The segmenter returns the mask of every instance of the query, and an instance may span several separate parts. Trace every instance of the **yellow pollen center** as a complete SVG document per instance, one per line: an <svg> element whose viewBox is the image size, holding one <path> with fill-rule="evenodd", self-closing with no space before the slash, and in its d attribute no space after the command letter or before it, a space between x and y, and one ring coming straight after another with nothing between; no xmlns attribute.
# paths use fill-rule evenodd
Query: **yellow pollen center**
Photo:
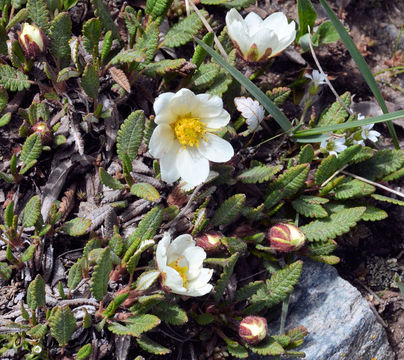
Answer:
<svg viewBox="0 0 404 360"><path fill-rule="evenodd" d="M199 138L204 138L205 140L204 135L206 131L206 125L199 120L201 118L193 117L189 114L183 117L179 117L172 125L176 136L178 140L183 147L189 146L193 147L194 146L199 147Z"/></svg>
<svg viewBox="0 0 404 360"><path fill-rule="evenodd" d="M186 273L188 268L187 266L182 266L182 268L179 264L180 259L182 259L182 255L181 257L175 260L169 264L167 265L177 271L181 277L183 281L183 285L185 288L187 281L187 277Z"/></svg>

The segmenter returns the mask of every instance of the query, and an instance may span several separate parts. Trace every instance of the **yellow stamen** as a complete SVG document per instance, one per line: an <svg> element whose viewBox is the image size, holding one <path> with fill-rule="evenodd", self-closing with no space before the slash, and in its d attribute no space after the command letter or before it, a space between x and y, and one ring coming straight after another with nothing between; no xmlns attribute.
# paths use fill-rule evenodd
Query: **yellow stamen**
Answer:
<svg viewBox="0 0 404 360"><path fill-rule="evenodd" d="M181 257L175 260L169 264L167 265L169 266L178 272L181 277L183 281L183 286L186 287L187 280L187 276L186 274L188 267L186 266L181 267L179 264L179 260L182 259L182 255Z"/></svg>
<svg viewBox="0 0 404 360"><path fill-rule="evenodd" d="M207 140L203 137L206 132L206 125L200 121L200 118L194 117L190 114L188 114L183 117L178 117L176 121L171 125L173 129L178 140L183 147L189 146L193 147L194 146L198 147L200 138Z"/></svg>

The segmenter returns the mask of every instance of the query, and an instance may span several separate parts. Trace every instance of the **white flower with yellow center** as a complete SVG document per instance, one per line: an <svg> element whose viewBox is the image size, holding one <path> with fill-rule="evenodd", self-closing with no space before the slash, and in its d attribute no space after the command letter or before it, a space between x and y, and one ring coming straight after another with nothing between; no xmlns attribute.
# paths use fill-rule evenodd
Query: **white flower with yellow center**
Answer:
<svg viewBox="0 0 404 360"><path fill-rule="evenodd" d="M149 151L152 156L160 160L161 179L168 183L172 183L181 177L188 185L196 186L202 183L209 177L209 161L218 162L227 162L233 157L234 151L230 143L213 134L229 123L230 117L229 113L223 109L222 99L217 96L206 94L196 95L188 89L182 89L176 93L166 92L157 97L154 106L156 127L151 137L149 145Z"/></svg>
<svg viewBox="0 0 404 360"><path fill-rule="evenodd" d="M295 40L296 35L295 22L288 23L286 16L281 12L273 13L264 20L254 12L250 12L244 20L236 9L232 8L226 15L226 23L229 36L245 60L252 62L258 62L265 61L281 52Z"/></svg>
<svg viewBox="0 0 404 360"><path fill-rule="evenodd" d="M206 253L202 248L197 246L191 235L187 234L181 235L176 238L171 242L171 238L169 234L165 232L164 236L157 245L156 256L157 266L162 275L162 282L164 286L174 293L181 295L196 297L197 296L202 296L208 293L212 290L212 285L208 283L212 277L213 271L212 269L203 268L203 262L206 257Z"/></svg>

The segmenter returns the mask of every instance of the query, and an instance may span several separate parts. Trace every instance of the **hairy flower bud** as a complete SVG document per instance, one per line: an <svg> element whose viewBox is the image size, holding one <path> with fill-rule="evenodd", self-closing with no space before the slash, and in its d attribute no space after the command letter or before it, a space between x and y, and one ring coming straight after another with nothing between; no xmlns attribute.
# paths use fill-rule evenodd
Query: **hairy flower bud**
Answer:
<svg viewBox="0 0 404 360"><path fill-rule="evenodd" d="M39 57L45 53L46 47L46 36L40 28L35 25L31 25L27 23L24 23L21 30L18 34L19 34L19 41L21 46L25 53L29 58L34 59Z"/></svg>
<svg viewBox="0 0 404 360"><path fill-rule="evenodd" d="M196 245L202 248L208 253L213 253L219 250L221 244L221 240L223 236L220 232L215 231L211 231L195 239L196 241Z"/></svg>
<svg viewBox="0 0 404 360"><path fill-rule="evenodd" d="M290 224L285 224L281 223L272 227L269 231L269 239L271 247L272 248L281 252L288 252L298 250L304 245L305 241L305 236L299 228L294 225Z"/></svg>
<svg viewBox="0 0 404 360"><path fill-rule="evenodd" d="M266 319L262 317L256 316L247 316L240 322L239 327L239 336L245 341L249 344L255 344L261 341L266 337L268 332L267 323Z"/></svg>
<svg viewBox="0 0 404 360"><path fill-rule="evenodd" d="M46 145L51 143L52 141L53 135L51 130L46 122L39 122L35 124L34 124L32 128L33 132L34 132L40 135L41 139L42 145Z"/></svg>

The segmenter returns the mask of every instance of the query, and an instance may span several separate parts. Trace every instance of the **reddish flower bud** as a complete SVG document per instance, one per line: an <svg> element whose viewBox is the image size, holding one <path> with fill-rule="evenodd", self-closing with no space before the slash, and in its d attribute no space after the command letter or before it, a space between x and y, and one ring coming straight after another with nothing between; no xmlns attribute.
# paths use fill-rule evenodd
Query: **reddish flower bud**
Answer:
<svg viewBox="0 0 404 360"><path fill-rule="evenodd" d="M267 323L266 319L262 317L256 316L247 316L240 322L239 327L239 336L245 341L249 344L255 344L261 341L266 337L268 332Z"/></svg>
<svg viewBox="0 0 404 360"><path fill-rule="evenodd" d="M47 40L45 35L41 29L35 25L31 25L25 22L22 27L21 32L18 32L20 44L26 55L27 56L32 59L35 59L41 56L45 53Z"/></svg>
<svg viewBox="0 0 404 360"><path fill-rule="evenodd" d="M221 240L223 236L220 232L215 231L211 231L195 239L196 241L196 245L202 248L208 253L212 253L216 252L220 249L221 241Z"/></svg>
<svg viewBox="0 0 404 360"><path fill-rule="evenodd" d="M33 132L34 132L40 135L41 139L42 145L46 145L51 143L52 141L53 135L51 130L46 122L39 122L35 124L34 124L32 128Z"/></svg>
<svg viewBox="0 0 404 360"><path fill-rule="evenodd" d="M305 241L305 236L299 228L294 225L290 224L281 224L274 225L269 231L269 239L271 248L281 252L288 252L298 250L304 245Z"/></svg>

